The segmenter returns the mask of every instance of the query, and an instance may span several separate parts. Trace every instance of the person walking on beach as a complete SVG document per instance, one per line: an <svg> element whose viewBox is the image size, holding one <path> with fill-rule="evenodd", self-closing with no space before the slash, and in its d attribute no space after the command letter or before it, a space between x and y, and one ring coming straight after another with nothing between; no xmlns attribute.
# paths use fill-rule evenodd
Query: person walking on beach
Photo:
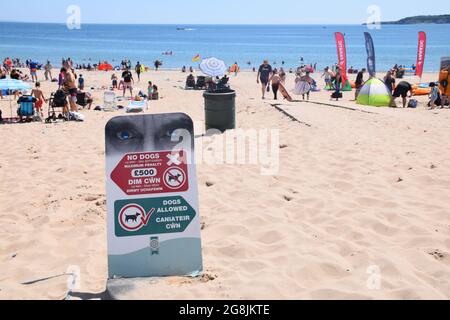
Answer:
<svg viewBox="0 0 450 320"><path fill-rule="evenodd" d="M123 82L123 95L125 98L126 90L129 89L132 98L133 94L133 86L134 80L131 72L127 68L122 74Z"/></svg>
<svg viewBox="0 0 450 320"><path fill-rule="evenodd" d="M366 70L364 67L362 70L358 72L357 77L355 83L356 90L355 91L355 102L357 99L361 89L363 86L365 82L364 81L364 75L366 71Z"/></svg>
<svg viewBox="0 0 450 320"><path fill-rule="evenodd" d="M135 70L137 74L138 78L138 82L140 82L140 77L142 68L142 64L141 66L140 62L137 62L137 66L136 64Z"/></svg>
<svg viewBox="0 0 450 320"><path fill-rule="evenodd" d="M269 81L273 74L273 69L271 65L269 64L268 60L264 60L263 64L260 66L257 75L257 83L262 85L262 99L265 99L265 95L266 91L268 88Z"/></svg>
<svg viewBox="0 0 450 320"><path fill-rule="evenodd" d="M52 74L51 71L53 67L52 66L50 62L51 61L47 61L47 62L44 67L45 72L44 74L46 81L50 80L51 82L52 78Z"/></svg>
<svg viewBox="0 0 450 320"><path fill-rule="evenodd" d="M41 92L40 83L38 82L36 82L35 87L36 88L32 90L31 95L37 100L35 104L35 106L36 110L41 117L41 118L45 117L43 115L42 108L44 104L44 103L48 101L45 97L42 91Z"/></svg>
<svg viewBox="0 0 450 320"><path fill-rule="evenodd" d="M37 82L38 81L37 76L37 63L35 62L30 62L29 67L30 71L30 75L33 82Z"/></svg>
<svg viewBox="0 0 450 320"><path fill-rule="evenodd" d="M407 100L408 92L410 93L409 95L410 99L413 95L413 89L410 83L409 83L405 81L401 81L397 86L394 91L393 96L391 102L391 106L393 107L397 107L395 100L400 97L402 97L403 108L406 108L407 104Z"/></svg>
<svg viewBox="0 0 450 320"><path fill-rule="evenodd" d="M274 96L274 100L278 100L278 96L277 96L279 88L281 82L281 78L277 70L274 70L273 73L272 77L270 79Z"/></svg>

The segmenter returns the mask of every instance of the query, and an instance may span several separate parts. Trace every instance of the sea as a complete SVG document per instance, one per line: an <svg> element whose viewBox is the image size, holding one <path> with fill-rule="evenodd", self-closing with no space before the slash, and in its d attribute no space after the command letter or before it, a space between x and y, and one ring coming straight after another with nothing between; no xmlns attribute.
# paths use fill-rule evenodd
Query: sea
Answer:
<svg viewBox="0 0 450 320"><path fill-rule="evenodd" d="M370 32L374 40L376 52L376 64L378 72L388 70L395 64L409 66L416 63L419 31L426 31L428 38L425 71L439 71L441 57L450 56L450 25L382 25L380 29L370 29L362 25L108 25L82 24L80 29L70 29L64 24L44 24L0 22L0 59L7 57L19 58L23 60L30 59L42 63L49 60L57 67L62 59L70 57L77 64L95 64L101 61L107 61L114 66L119 65L122 59L132 60L133 65L138 61L146 65L152 65L155 60L161 60L165 69L176 69L186 66L198 67L199 62L193 62L193 57L199 54L201 58L214 57L224 60L228 65L237 62L244 70L259 66L264 59L268 59L274 67L281 66L284 61L284 68L294 68L302 64L316 64L321 69L337 62L337 54L334 33L341 32L345 35L347 47L348 65L358 69L366 66L367 58L364 39L364 32Z"/></svg>

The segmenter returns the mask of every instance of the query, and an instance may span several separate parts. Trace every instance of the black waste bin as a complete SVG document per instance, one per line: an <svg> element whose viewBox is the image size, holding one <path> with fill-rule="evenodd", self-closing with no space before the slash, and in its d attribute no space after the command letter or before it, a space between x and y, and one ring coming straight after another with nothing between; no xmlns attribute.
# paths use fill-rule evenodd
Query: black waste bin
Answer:
<svg viewBox="0 0 450 320"><path fill-rule="evenodd" d="M206 130L215 129L225 132L227 130L231 130L236 128L236 115L235 104L236 92L233 90L228 90L230 91L220 93L210 92L205 92L203 96L205 100L205 116Z"/></svg>

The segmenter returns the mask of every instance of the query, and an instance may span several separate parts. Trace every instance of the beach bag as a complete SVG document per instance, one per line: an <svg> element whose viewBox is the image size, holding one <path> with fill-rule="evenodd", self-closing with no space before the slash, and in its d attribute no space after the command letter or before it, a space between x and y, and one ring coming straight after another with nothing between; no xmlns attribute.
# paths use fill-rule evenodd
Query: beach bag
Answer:
<svg viewBox="0 0 450 320"><path fill-rule="evenodd" d="M69 120L72 121L82 122L85 121L85 116L83 114L76 112L69 112Z"/></svg>
<svg viewBox="0 0 450 320"><path fill-rule="evenodd" d="M334 99L343 98L343 94L340 92L338 93L334 92L331 97Z"/></svg>
<svg viewBox="0 0 450 320"><path fill-rule="evenodd" d="M418 101L414 99L411 99L408 104L408 108L417 108L418 104Z"/></svg>

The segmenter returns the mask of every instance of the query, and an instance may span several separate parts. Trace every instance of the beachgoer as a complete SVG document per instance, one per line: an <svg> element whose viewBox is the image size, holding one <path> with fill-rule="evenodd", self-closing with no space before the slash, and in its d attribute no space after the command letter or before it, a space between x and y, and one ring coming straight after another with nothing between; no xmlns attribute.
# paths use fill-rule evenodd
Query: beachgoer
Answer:
<svg viewBox="0 0 450 320"><path fill-rule="evenodd" d="M85 102L87 103L86 107L87 105L88 110L90 110L94 101L93 98L92 94L89 92L84 92L84 90L79 90L78 89L77 94L80 95L84 94L85 96Z"/></svg>
<svg viewBox="0 0 450 320"><path fill-rule="evenodd" d="M64 74L63 69L64 69L63 67L60 71L58 79L58 87L59 85L58 89L62 89L61 88L64 84Z"/></svg>
<svg viewBox="0 0 450 320"><path fill-rule="evenodd" d="M42 110L44 103L48 101L41 90L41 86L39 82L36 82L35 87L32 91L31 94L36 100L35 106L36 110L43 119L43 114Z"/></svg>
<svg viewBox="0 0 450 320"><path fill-rule="evenodd" d="M136 64L135 70L137 74L138 78L138 82L140 82L140 78L142 66L139 61L138 63L137 61L137 66Z"/></svg>
<svg viewBox="0 0 450 320"><path fill-rule="evenodd" d="M70 68L69 70L62 68L61 70L64 76L64 81L63 88L64 86L64 91L68 93L69 97L69 101L70 109L73 112L77 112L78 108L76 104L77 98L77 94L76 77Z"/></svg>
<svg viewBox="0 0 450 320"><path fill-rule="evenodd" d="M263 64L260 66L258 71L257 78L257 84L261 83L262 87L262 99L265 99L265 95L266 91L268 88L269 81L272 76L273 72L272 66L269 64L268 60L264 60Z"/></svg>
<svg viewBox="0 0 450 320"><path fill-rule="evenodd" d="M32 61L31 63L30 61L29 67L30 71L30 75L33 82L37 82L38 81L37 78L37 63Z"/></svg>
<svg viewBox="0 0 450 320"><path fill-rule="evenodd" d="M272 90L274 95L274 100L278 100L277 94L278 94L279 87L281 82L281 78L279 74L278 75L278 71L274 70L273 73L272 77L270 78L270 82L272 86Z"/></svg>
<svg viewBox="0 0 450 320"><path fill-rule="evenodd" d="M313 82L313 80L310 75L310 72L308 71L306 71L306 74L300 78L300 81L308 84L310 89L305 93L302 96L303 100L305 100L305 95L307 96L307 100L309 101L311 89L311 86Z"/></svg>
<svg viewBox="0 0 450 320"><path fill-rule="evenodd" d="M394 91L393 96L391 101L391 105L392 107L396 107L396 105L395 100L400 97L402 97L403 107L404 108L408 107L407 106L407 100L408 92L410 93L409 97L411 98L413 94L413 89L410 83L409 83L405 81L401 81L397 86Z"/></svg>
<svg viewBox="0 0 450 320"><path fill-rule="evenodd" d="M341 94L341 90L342 78L341 71L339 67L336 67L335 80L335 89L334 96L336 100L337 101L338 101Z"/></svg>
<svg viewBox="0 0 450 320"><path fill-rule="evenodd" d="M118 80L116 74L114 74L111 77L113 91L115 89L118 89Z"/></svg>
<svg viewBox="0 0 450 320"><path fill-rule="evenodd" d="M364 67L362 70L358 72L355 83L355 101L356 101L360 92L362 87L363 87L364 83L364 75L366 71L366 70Z"/></svg>
<svg viewBox="0 0 450 320"><path fill-rule="evenodd" d="M127 88L129 90L132 98L133 94L133 86L134 80L131 72L127 69L122 73L123 83L123 96L125 96Z"/></svg>
<svg viewBox="0 0 450 320"><path fill-rule="evenodd" d="M395 85L396 81L393 75L392 71L388 71L386 75L383 80L386 86L391 93L393 93L394 89L395 89Z"/></svg>
<svg viewBox="0 0 450 320"><path fill-rule="evenodd" d="M440 91L438 87L437 88L436 83L433 82L429 85L431 89L430 96L430 103L429 101L430 106L430 110L437 108L439 108L436 104L436 103L440 96Z"/></svg>
<svg viewBox="0 0 450 320"><path fill-rule="evenodd" d="M52 66L50 62L51 61L47 61L47 62L44 67L45 72L44 74L46 81L50 80L51 82L52 78L52 74L51 71L53 67Z"/></svg>
<svg viewBox="0 0 450 320"><path fill-rule="evenodd" d="M155 85L153 85L152 101L153 100L159 100L159 94L158 87Z"/></svg>
<svg viewBox="0 0 450 320"><path fill-rule="evenodd" d="M332 86L332 77L334 76L331 72L329 68L330 67L326 67L321 77L324 77L325 83L327 88L331 88Z"/></svg>
<svg viewBox="0 0 450 320"><path fill-rule="evenodd" d="M148 92L147 94L148 96L148 100L152 100L152 98L154 91L153 84L150 80L148 83L148 90L147 88Z"/></svg>
<svg viewBox="0 0 450 320"><path fill-rule="evenodd" d="M283 84L284 86L286 79L287 76L286 73L283 68L280 68L280 70L279 75L281 80L281 84Z"/></svg>
<svg viewBox="0 0 450 320"><path fill-rule="evenodd" d="M78 89L80 90L84 90L85 82L85 81L82 75L80 74L79 78L78 79Z"/></svg>

